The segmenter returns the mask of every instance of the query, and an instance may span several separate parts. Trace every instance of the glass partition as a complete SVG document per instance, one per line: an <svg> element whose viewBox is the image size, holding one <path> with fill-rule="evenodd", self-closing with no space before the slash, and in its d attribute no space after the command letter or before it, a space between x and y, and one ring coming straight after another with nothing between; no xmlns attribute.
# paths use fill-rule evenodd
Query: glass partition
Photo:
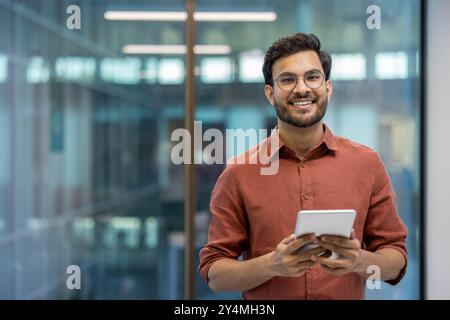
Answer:
<svg viewBox="0 0 450 320"><path fill-rule="evenodd" d="M420 74L419 65L421 41L420 36L420 1L376 1L358 0L338 1L320 0L316 1L300 0L278 1L217 1L197 0L197 10L208 12L258 12L277 17L260 21L225 22L221 21L198 21L197 26L197 42L203 44L229 46L229 53L211 56L197 56L200 73L197 88L197 120L202 120L205 125L221 129L272 129L276 124L276 113L264 97L264 82L261 70L265 51L278 38L298 32L314 33L321 39L322 47L332 55L333 61L331 76L333 83L333 95L324 120L335 134L341 135L368 146L379 152L388 170L397 195L398 210L409 231L408 241L409 265L405 279L395 288L383 282L381 290L366 290L366 299L418 299L420 295L420 240L421 236L420 215L420 138ZM210 193L224 165L205 165L197 169L198 188L197 193L198 242L204 244L207 240L208 209ZM239 298L239 293L213 294L199 278L198 297L202 299ZM371 14L366 12L371 4L380 7L381 29L369 29L367 21ZM235 154L244 150L235 150Z"/></svg>
<svg viewBox="0 0 450 320"><path fill-rule="evenodd" d="M72 1L48 0L28 1L0 1L0 145L2 152L0 162L0 299L177 299L183 297L184 207L184 183L183 168L173 166L170 161L170 131L183 120L184 90L184 53L167 54L163 51L145 55L130 49L129 45L184 45L184 21L146 21L107 15L125 10L183 11L185 5L183 0L157 1L78 1L79 11L70 8ZM81 290L76 290L75 269L69 266L79 267ZM77 30L77 11L80 23Z"/></svg>

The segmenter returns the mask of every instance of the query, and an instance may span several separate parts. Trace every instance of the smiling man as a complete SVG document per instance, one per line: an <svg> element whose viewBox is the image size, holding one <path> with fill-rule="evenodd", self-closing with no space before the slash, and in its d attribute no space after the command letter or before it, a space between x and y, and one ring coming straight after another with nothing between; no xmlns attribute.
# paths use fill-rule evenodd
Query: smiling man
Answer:
<svg viewBox="0 0 450 320"><path fill-rule="evenodd" d="M395 196L388 174L378 154L367 147L342 137L335 136L322 121L332 94L331 69L331 57L321 47L319 39L311 34L298 33L278 40L267 51L263 67L266 97L277 113L278 125L270 137L259 144L257 148L266 148L271 155L278 154L279 170L276 175L261 175L259 169L262 164L230 164L220 176L212 193L210 208L212 216L208 242L201 251L199 271L213 291L242 291L244 299L363 299L365 280L374 266L381 271L381 279L393 285L398 283L405 274L407 262L406 239L407 231L396 210ZM309 235L294 239L293 231L297 214L300 210L355 209L357 214L350 239L333 236L318 237ZM297 249L314 242L320 247L301 252ZM331 259L329 251L337 252L339 258ZM248 157L255 149L251 149L239 157ZM276 138L279 143L270 143Z"/></svg>

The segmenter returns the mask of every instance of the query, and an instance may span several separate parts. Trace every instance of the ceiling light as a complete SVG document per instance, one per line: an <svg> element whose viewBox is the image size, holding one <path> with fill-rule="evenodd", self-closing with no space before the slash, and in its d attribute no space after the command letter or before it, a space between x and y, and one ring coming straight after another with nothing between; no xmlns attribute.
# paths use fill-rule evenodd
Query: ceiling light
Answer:
<svg viewBox="0 0 450 320"><path fill-rule="evenodd" d="M277 20L277 14L274 12L194 12L194 20L199 21L222 21L235 22L239 21L246 22L271 22Z"/></svg>
<svg viewBox="0 0 450 320"><path fill-rule="evenodd" d="M187 13L183 11L107 11L104 14L104 18L107 20L132 21L186 21L187 17ZM194 12L194 20L199 21L215 21L238 22L236 21L245 22L274 22L277 18L277 14L274 12Z"/></svg>
<svg viewBox="0 0 450 320"><path fill-rule="evenodd" d="M104 13L104 17L106 20L139 21L185 21L187 18L187 13L182 11L178 12L167 12L145 11L107 11Z"/></svg>
<svg viewBox="0 0 450 320"><path fill-rule="evenodd" d="M122 51L126 54L186 54L186 46L182 45L125 45Z"/></svg>
<svg viewBox="0 0 450 320"><path fill-rule="evenodd" d="M131 44L123 47L122 52L126 54L176 54L181 55L186 53L186 45L141 45ZM194 54L229 54L231 51L231 47L228 45L194 45Z"/></svg>

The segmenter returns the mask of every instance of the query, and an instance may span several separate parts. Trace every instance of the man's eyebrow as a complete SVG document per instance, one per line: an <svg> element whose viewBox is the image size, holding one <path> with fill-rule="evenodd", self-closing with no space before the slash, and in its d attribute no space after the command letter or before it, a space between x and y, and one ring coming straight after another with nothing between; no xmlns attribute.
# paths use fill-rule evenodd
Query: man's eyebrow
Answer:
<svg viewBox="0 0 450 320"><path fill-rule="evenodd" d="M280 75L279 73L279 76L292 75L296 76L296 74L292 72L286 71L284 73L283 71ZM304 73L307 74L305 73L316 72L322 72L321 70L317 69L309 69L311 70L308 70Z"/></svg>
<svg viewBox="0 0 450 320"><path fill-rule="evenodd" d="M318 69L310 69L312 70L308 70L308 71L304 73L313 72L320 72L321 74L322 71Z"/></svg>
<svg viewBox="0 0 450 320"><path fill-rule="evenodd" d="M296 74L292 72L283 72L281 73L280 73L278 77L283 76L296 76Z"/></svg>

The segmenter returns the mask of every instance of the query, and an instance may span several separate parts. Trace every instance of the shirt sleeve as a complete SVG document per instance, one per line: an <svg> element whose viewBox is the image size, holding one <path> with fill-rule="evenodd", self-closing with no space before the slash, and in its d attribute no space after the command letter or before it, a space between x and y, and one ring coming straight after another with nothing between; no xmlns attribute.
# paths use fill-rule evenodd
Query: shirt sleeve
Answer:
<svg viewBox="0 0 450 320"><path fill-rule="evenodd" d="M396 279L385 281L390 284L394 285L400 282L406 272L407 264L407 250L406 243L407 229L403 222L399 216L396 207L396 196L388 174L379 155L376 154L373 171L374 175L374 183L370 200L369 210L364 228L364 234L363 241L366 246L366 250L374 252L383 248L392 248L399 251L405 257L405 265Z"/></svg>
<svg viewBox="0 0 450 320"><path fill-rule="evenodd" d="M208 272L212 264L218 260L225 258L237 259L248 248L248 223L244 203L241 195L239 191L237 180L234 175L233 169L234 165L229 165L220 176L212 192L210 204L211 220L208 235L208 242L199 253L200 257L199 272L204 281L208 282Z"/></svg>

